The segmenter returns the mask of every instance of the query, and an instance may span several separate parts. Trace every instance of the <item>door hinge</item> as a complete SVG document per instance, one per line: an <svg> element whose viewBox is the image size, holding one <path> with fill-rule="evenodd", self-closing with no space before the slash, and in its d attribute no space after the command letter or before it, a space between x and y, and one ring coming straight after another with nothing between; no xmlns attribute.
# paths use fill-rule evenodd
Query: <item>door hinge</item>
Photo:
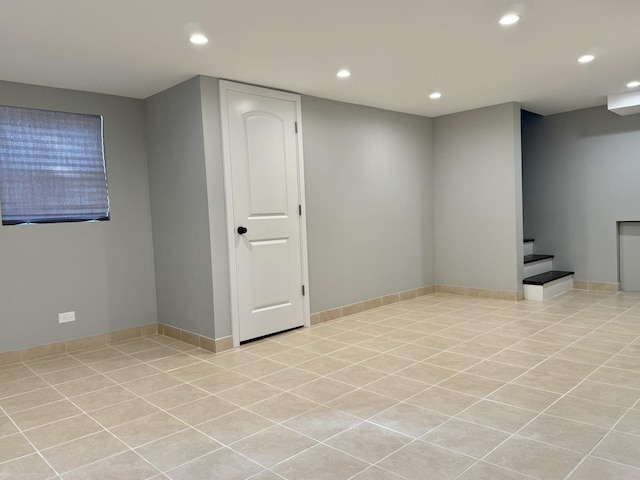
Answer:
<svg viewBox="0 0 640 480"><path fill-rule="evenodd" d="M298 121L294 122L295 133L297 134L298 132L298 126L297 122Z"/></svg>
<svg viewBox="0 0 640 480"><path fill-rule="evenodd" d="M302 285L302 295L305 296L305 287L306 286Z"/></svg>
<svg viewBox="0 0 640 480"><path fill-rule="evenodd" d="M300 203L299 206L299 215L302 216L302 207Z"/></svg>

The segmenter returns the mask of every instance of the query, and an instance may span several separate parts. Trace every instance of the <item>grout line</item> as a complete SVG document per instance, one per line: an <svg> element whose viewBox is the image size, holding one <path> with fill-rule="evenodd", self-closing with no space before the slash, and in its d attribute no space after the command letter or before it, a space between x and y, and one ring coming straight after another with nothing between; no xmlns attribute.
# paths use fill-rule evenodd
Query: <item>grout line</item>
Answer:
<svg viewBox="0 0 640 480"><path fill-rule="evenodd" d="M398 370L393 372L384 371L373 368L373 370L378 371L384 375L379 379L360 386L355 386L339 380L330 379L329 377L334 374L345 369L353 366L362 364L362 363L367 361L367 359L363 360L348 362L348 365L343 368L320 375L317 379L311 380L295 387L285 389L277 387L273 387L282 391L277 394L266 399L262 399L244 407L238 405L233 402L229 402L229 400L223 399L224 400L236 406L240 407L240 410L247 411L251 411L246 408L266 400L273 399L277 395L281 395L285 392L298 397L312 402L316 404L313 408L318 408L321 406L326 406L326 404L351 393L364 390L364 391L370 392L364 388L367 386L384 379L396 375L402 371L414 366L422 364L427 365L432 365L441 368L446 368L438 365L434 365L427 362L427 360L440 354L444 352L448 352L450 349L467 342L471 342L478 337L494 331L503 327L519 321L525 319L529 316L542 311L546 309L544 308L529 312L520 317L505 317L512 319L508 322L502 323L497 324L490 329L479 333L475 337L471 337L465 340L459 338L455 339L458 343L431 356L421 360L417 360L414 358L399 357L411 362L409 365ZM317 336L316 339L309 343L329 340L330 342L332 337L348 334L353 334L363 336L363 340L352 342L337 350L329 352L322 354L318 353L316 359L323 357L332 358L332 354L346 349L355 347L360 348L364 348L376 354L369 358L375 358L384 355L389 354L394 355L390 353L388 353L396 347L394 347L389 350L381 351L365 346L360 345L369 340L373 340L377 338L383 338L388 331L377 334L373 334L372 336L367 336L371 334L370 333L358 331L360 330L369 327L371 333L371 328L383 322L387 322L395 318L402 318L401 316L415 311L416 312L430 308L422 306L427 302L421 302L416 299L400 302L400 304L393 304L389 306L385 306L378 309L381 312L385 310L393 314L388 317L384 317L379 320L372 321L368 322L364 322L363 321L364 325L359 325L353 326L353 325L349 328L341 328L336 326L341 332L336 333L325 336ZM350 392L340 396L334 398L325 402L316 402L310 399L297 394L292 391L303 386L322 378L329 379L347 385L353 389ZM467 355L471 358L477 359L478 361L466 368L462 370L451 370L456 372L451 377L461 374L460 373L465 372L479 363L487 361L496 355L526 340L530 337L555 326L561 325L563 321L576 315L585 308L589 308L610 299L612 297L603 295L603 299L598 301L591 305L584 306L581 310L578 310L572 314L567 316L562 316L562 318L556 321L552 322L544 322L549 324L548 326L531 334L530 335L519 340L515 343L507 346L503 348L497 352L489 356L485 356L484 358L474 357ZM429 333L420 332L421 338L432 336L441 337L443 336L443 330L453 330L457 328L465 329L465 324L481 318L486 315L499 315L500 311L504 310L508 310L512 307L513 302L509 302L505 301L504 306L499 308L495 307L485 307L489 310L482 312L478 312L477 316L473 316L461 318L461 321L451 325L438 325L443 327L436 331ZM247 382L244 384L254 381L261 382L262 384L262 379L275 374L289 368L294 368L309 372L315 375L319 375L312 371L305 369L299 365L307 362L292 364L281 362L277 360L272 359L268 358L293 349L298 348L304 349L305 345L297 346L291 344L281 343L284 347L282 351L274 353L257 355L255 359L247 363L251 363L259 361L262 359L269 359L282 365L281 369L275 372L268 373L262 376L258 376L257 378L253 378L247 377ZM600 325L599 327L590 329L589 332L581 337L576 337L576 340L566 346L563 346L559 351L554 353L550 355L542 355L546 358L534 366L528 368L520 366L518 367L527 369L519 376L507 382L501 380L493 379L491 380L498 381L505 384L505 386L512 383L516 379L532 370L549 359L556 358L555 355L560 352L572 345L576 342L581 340L587 337L593 333L609 324L634 307L629 307L619 313L615 316L606 322ZM372 420L375 416L387 411L389 409L401 404L408 404L406 401L416 395L424 392L435 387L442 388L444 387L437 386L448 379L445 379L435 384L430 384L424 383L425 388L416 394L406 398L402 400L384 395L376 392L377 395L381 395L390 398L394 401L394 405L374 415L367 417L366 419L358 418L359 422L350 428L354 428L358 425L361 425L365 422L369 422L379 427L387 430L396 431L385 426L376 424ZM470 311L467 309L473 308L477 308L481 307L483 303L486 304L496 304L501 301L489 300L491 299L486 300L474 299L474 302L453 302L459 305L461 304L465 305L458 308L451 308L447 309L443 312L437 314L433 317L429 318L429 320L442 316L446 316L454 312L463 311ZM158 373L164 373L173 376L179 380L186 385L190 385L201 390L208 396L213 396L217 398L222 398L217 395L217 393L221 393L222 391L227 391L231 389L236 388L235 386L221 391L221 392L211 393L204 389L198 387L191 383L213 375L206 375L197 379L193 379L189 381L185 381L179 377L172 375L170 370L162 370L158 369ZM560 396L557 401L565 396L579 385L585 381L586 381L588 377L592 375L601 368L609 361L630 345L634 343L632 342L625 346L622 350L620 350L616 353L611 353L609 358L601 363L601 365L596 367L593 372L586 374L582 380L570 390L566 393ZM414 326L419 324L428 323L432 323L425 320L421 322L420 320L408 319L403 318L403 320L406 320L412 323L404 326L388 327L395 331L411 331L410 326ZM145 398L128 389L125 385L119 382L114 381L115 385L119 385L120 387L124 388L132 393L136 397L134 398L139 398L148 403L151 403L154 407L161 411L171 415L170 413L145 399ZM225 367L217 364L213 362L208 362L207 360L203 360L195 356L193 357L206 362L215 365L220 368L224 371L228 371L236 374L243 375L233 370L241 367L241 365L235 366ZM353 320L359 321L357 319L358 316L363 316L368 313L374 312L374 310L369 310L360 314L349 317L345 317L338 319L338 323L345 318L347 323ZM292 419L303 415L311 410L307 410L307 411L295 416L290 419L288 418L279 422L273 422L277 425L287 428L289 428L283 424ZM443 424L448 422L467 409L463 409L455 415L444 415L439 412L434 412L441 415L448 417L448 418ZM402 309L397 309L401 305L411 305L415 308L410 308L400 313L393 313L397 310L404 310ZM498 390L494 390L488 394L483 397L478 397L478 400L473 404L468 407L468 408L487 398L491 395ZM349 430L349 429L340 432L332 437L330 437L321 442L314 439L311 439L318 444L325 444L323 443L338 435L339 435ZM445 298L441 301L436 301L435 306L439 303L446 303L450 299L439 294L439 298ZM152 366L154 369L153 365L150 365L150 362L156 361L161 359L156 359L145 361L138 359L136 359L142 363L139 364L146 364ZM148 395L150 395L174 388L176 387L174 386L159 390L153 392ZM251 354L251 348L247 348L243 350L237 350L238 352L247 353ZM62 395L64 399L68 400L77 407L77 405L72 401L73 397L70 398L65 395ZM194 426L193 427L183 421L180 421L186 424L188 427L198 431L198 425ZM317 326L311 327L309 330L327 325L327 321ZM423 436L417 438L413 438L409 436L407 437L413 439L406 445L409 445L417 440ZM178 351L175 355L185 354L189 355L189 351L183 352ZM107 372L104 373L100 372L96 372L100 375L110 379L112 381L106 374ZM219 358L227 352L222 352L219 354L217 354L215 358ZM404 341L403 344L419 345L412 342L408 342ZM231 447L216 440L220 444L232 450ZM257 434L258 432L255 432L251 435L246 437L240 440L243 440ZM474 459L475 463L472 466L478 463L480 461L474 457L469 457ZM294 455L283 460L283 462L295 457ZM108 428L104 427L104 425L100 425L106 430L113 435ZM189 365L182 367L178 367L172 370L176 370L182 368L188 367ZM543 413L541 412L530 421L532 421ZM141 419L136 419L129 422L125 422L123 425ZM125 352L120 352L124 355L133 356ZM139 379L131 380L131 382L145 378L149 377L142 377ZM79 410L82 412L90 416L90 415L82 409ZM170 346L168 345L162 344L158 343L158 346ZM97 392L95 391L87 392L79 395ZM517 432L512 434L507 438L512 438ZM84 362L80 362L90 367L92 366ZM209 419L199 425L201 425L213 419ZM421 299L428 298L429 296L419 297ZM276 339L271 340L275 343L279 343ZM106 387L103 389L99 389L98 391L104 390L111 387ZM625 413L626 414L633 408L629 408ZM208 435L206 436L214 440L216 439ZM64 382L67 383L83 379L78 379L68 382ZM622 419L624 415L619 418L617 423ZM137 338L130 341L140 340L140 338ZM233 350L227 354L231 356ZM633 370L619 369L625 371L631 371ZM444 334L444 338L452 338L450 337L446 337L446 334ZM52 387L61 394L53 385ZM556 402L554 402L546 408L548 408ZM483 425L483 427L488 428L493 428L489 427ZM458 454L464 455L459 452L454 452ZM589 348L584 349L587 350L594 350ZM187 402L181 405L187 404L192 402ZM47 372L47 374L55 372L54 371L50 372ZM195 346L193 350L198 350ZM130 353L140 353L138 351ZM401 434L406 435L401 432L396 432ZM435 298L437 296L433 296L431 299ZM512 364L504 363L506 365L510 365ZM41 378L43 378L39 375L35 375ZM219 418L224 415L222 415L215 418ZM521 429L526 427L527 423ZM440 448L444 448L446 447L438 446ZM614 367L605 367L608 368L616 368ZM535 387L527 387L528 388L537 388ZM295 433L301 434L300 431ZM557 373L550 372L555 375ZM243 457L248 458L244 454ZM193 365L197 364L197 362L191 365ZM251 413L256 414L255 411ZM192 458L189 462L194 460ZM149 347L152 348L158 348L156 347ZM575 361L573 360L567 360L568 361ZM488 377L482 377L483 378L490 378ZM122 401L117 404L123 403ZM613 427L609 430L612 431ZM128 446L124 441L123 443ZM423 348L429 348L428 346ZM255 347L254 350L258 350ZM528 353L527 351L522 353ZM122 367L124 368L128 368L130 367ZM460 391L455 393L461 393ZM558 392L552 392L556 394ZM417 408L423 408L422 406ZM264 418L268 418L261 415ZM146 417L140 417L145 419ZM329 448L335 448L334 446ZM210 452L204 455L212 453ZM342 452L348 455L346 452ZM458 297L456 296L450 296L453 297ZM143 338L148 338L146 337L140 337ZM163 357L166 358L171 358L169 357ZM586 364L589 365L594 365L592 364ZM503 403L501 402L495 402L498 403ZM8 414L7 416L11 418ZM133 450L130 446L129 448ZM37 449L35 450L39 453ZM179 342L177 341L172 343ZM541 389L539 390L546 391ZM433 429L428 430L432 431ZM105 460L103 459L98 461ZM78 468L86 466L86 465L83 466ZM48 384L48 382L44 381ZM156 441L156 439L152 441ZM487 455L489 455L490 451ZM383 327L387 328L386 326ZM186 430L187 428L186 429L180 431ZM389 454L392 455L393 453Z"/></svg>

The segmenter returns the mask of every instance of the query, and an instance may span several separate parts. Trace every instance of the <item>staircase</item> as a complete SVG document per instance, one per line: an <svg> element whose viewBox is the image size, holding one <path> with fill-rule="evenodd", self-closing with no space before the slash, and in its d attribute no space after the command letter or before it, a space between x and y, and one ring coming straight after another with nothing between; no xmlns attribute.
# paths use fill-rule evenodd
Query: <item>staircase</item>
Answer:
<svg viewBox="0 0 640 480"><path fill-rule="evenodd" d="M563 293L569 290L573 287L573 278L574 272L562 271L553 270L553 261L554 255L542 254L534 254L534 239L524 239L524 278L523 282L525 299L542 301L547 300Z"/></svg>

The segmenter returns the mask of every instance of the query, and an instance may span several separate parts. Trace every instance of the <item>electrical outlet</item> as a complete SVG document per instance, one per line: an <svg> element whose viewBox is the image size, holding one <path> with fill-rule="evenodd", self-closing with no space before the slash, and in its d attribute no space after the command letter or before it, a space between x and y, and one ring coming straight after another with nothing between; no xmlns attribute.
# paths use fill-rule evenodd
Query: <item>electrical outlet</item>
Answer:
<svg viewBox="0 0 640 480"><path fill-rule="evenodd" d="M73 322L76 320L75 315L75 311L70 311L72 312L59 313L59 324L71 322Z"/></svg>

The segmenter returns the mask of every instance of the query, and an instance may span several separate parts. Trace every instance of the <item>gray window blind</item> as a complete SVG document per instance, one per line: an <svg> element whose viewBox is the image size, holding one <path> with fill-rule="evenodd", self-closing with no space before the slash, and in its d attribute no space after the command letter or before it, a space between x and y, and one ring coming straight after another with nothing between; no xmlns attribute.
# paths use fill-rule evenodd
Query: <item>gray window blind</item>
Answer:
<svg viewBox="0 0 640 480"><path fill-rule="evenodd" d="M101 116L12 107L0 106L0 206L3 224L37 223L100 220L109 219L109 201L103 143L103 125Z"/></svg>

